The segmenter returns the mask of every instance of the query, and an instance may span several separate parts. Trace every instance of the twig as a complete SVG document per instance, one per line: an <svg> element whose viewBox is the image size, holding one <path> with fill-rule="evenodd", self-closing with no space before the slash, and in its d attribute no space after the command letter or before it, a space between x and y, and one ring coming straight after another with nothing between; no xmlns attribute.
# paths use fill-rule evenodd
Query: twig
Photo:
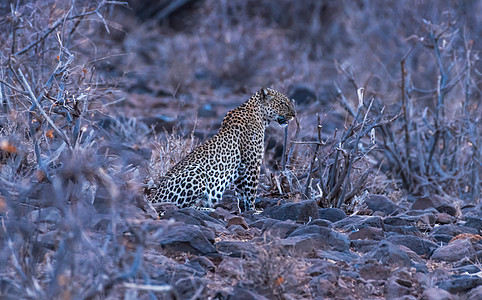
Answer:
<svg viewBox="0 0 482 300"><path fill-rule="evenodd" d="M110 1L101 1L98 5L96 9L73 16L67 17L70 12L67 13L64 17L60 18L50 27L44 30L44 32L38 39L31 43L27 46L13 54L13 56L17 56L21 55L25 53L49 36L55 29L66 22L66 21L81 18L94 14L100 15L99 11L101 7L106 4L115 4L126 5L126 2Z"/></svg>
<svg viewBox="0 0 482 300"><path fill-rule="evenodd" d="M32 101L39 110L41 114L46 120L57 134L66 143L70 150L72 150L72 147L69 139L68 138L55 124L40 105L37 99L33 93L31 88L23 74L21 70L19 68L18 70L20 75L22 79L23 83L26 87Z"/></svg>

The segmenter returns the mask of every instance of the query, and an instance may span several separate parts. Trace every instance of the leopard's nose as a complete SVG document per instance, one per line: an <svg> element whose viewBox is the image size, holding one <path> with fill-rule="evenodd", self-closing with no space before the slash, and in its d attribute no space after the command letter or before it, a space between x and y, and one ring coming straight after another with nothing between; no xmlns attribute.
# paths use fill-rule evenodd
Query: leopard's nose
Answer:
<svg viewBox="0 0 482 300"><path fill-rule="evenodd" d="M285 126L287 125L289 121L284 117L282 116L278 116L276 120L281 126Z"/></svg>

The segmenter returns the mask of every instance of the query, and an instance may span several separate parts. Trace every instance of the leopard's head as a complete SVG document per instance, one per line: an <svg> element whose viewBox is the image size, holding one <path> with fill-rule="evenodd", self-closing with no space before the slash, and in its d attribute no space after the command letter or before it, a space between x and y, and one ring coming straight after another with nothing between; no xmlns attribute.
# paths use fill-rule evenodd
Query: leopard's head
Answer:
<svg viewBox="0 0 482 300"><path fill-rule="evenodd" d="M262 106L263 118L267 125L270 121L275 121L279 123L279 125L283 127L287 126L289 122L296 116L296 113L293 102L284 95L277 91L270 88L262 88L258 93L259 97L262 98L260 102Z"/></svg>

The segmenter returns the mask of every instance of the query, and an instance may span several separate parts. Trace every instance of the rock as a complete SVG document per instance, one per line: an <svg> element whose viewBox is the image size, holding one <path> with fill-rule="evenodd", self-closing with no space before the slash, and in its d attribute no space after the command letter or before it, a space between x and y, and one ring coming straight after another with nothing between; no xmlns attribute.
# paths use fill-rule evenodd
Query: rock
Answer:
<svg viewBox="0 0 482 300"><path fill-rule="evenodd" d="M294 203L287 203L280 206L276 206L271 208L266 209L262 214L267 216L271 218L282 220L286 220L290 219L299 222L307 222L311 220L317 219L319 217L318 208L316 201L312 200L307 200Z"/></svg>
<svg viewBox="0 0 482 300"><path fill-rule="evenodd" d="M385 293L386 299L417 299L410 294L415 291L414 283L416 282L416 279L412 277L411 273L406 270L408 269L402 268L403 269L398 269L393 272L388 281L385 285Z"/></svg>
<svg viewBox="0 0 482 300"><path fill-rule="evenodd" d="M384 238L384 234L382 229L368 226L361 229L355 232L352 232L349 236L350 240L361 239L380 240Z"/></svg>
<svg viewBox="0 0 482 300"><path fill-rule="evenodd" d="M329 281L329 280L319 277L315 277L310 281L309 285L311 292L312 296L316 299L333 299L333 295L335 288L334 284Z"/></svg>
<svg viewBox="0 0 482 300"><path fill-rule="evenodd" d="M319 250L315 252L317 257L329 260L338 261L350 262L355 259L359 258L359 255L356 254L352 252L342 252L330 250Z"/></svg>
<svg viewBox="0 0 482 300"><path fill-rule="evenodd" d="M317 98L316 94L314 90L305 85L300 83L297 83L289 87L289 97L290 99L294 99L296 104L299 105L307 105L313 102L316 102Z"/></svg>
<svg viewBox="0 0 482 300"><path fill-rule="evenodd" d="M413 226L396 226L384 225L384 228L385 232L390 233L396 233L402 235L412 235L420 237L424 236L423 235L417 227Z"/></svg>
<svg viewBox="0 0 482 300"><path fill-rule="evenodd" d="M381 218L379 217L364 216L358 215L354 215L333 223L333 228L340 229L347 231L353 231L358 230L362 228L370 226L370 227L383 228L383 223Z"/></svg>
<svg viewBox="0 0 482 300"><path fill-rule="evenodd" d="M204 221L209 221L215 223L219 223L221 222L217 219L212 217L205 211L200 210L192 208L182 208L177 211L188 216L194 217L202 223Z"/></svg>
<svg viewBox="0 0 482 300"><path fill-rule="evenodd" d="M461 210L462 210L463 214L466 218L471 218L482 219L482 202L480 202L476 205L472 204L467 204L463 206Z"/></svg>
<svg viewBox="0 0 482 300"><path fill-rule="evenodd" d="M452 216L456 216L457 211L454 205L450 203L445 199L437 195L431 195L429 196L421 197L419 198L412 204L411 209L414 210L423 210L429 208L434 208L438 210L436 211L447 213Z"/></svg>
<svg viewBox="0 0 482 300"><path fill-rule="evenodd" d="M234 241L220 241L215 244L216 249L221 252L225 253L232 257L255 257L259 252L258 247L254 245L250 242Z"/></svg>
<svg viewBox="0 0 482 300"><path fill-rule="evenodd" d="M340 251L348 251L350 243L348 238L345 234L337 232L329 228L312 225L303 226L299 227L290 234L289 237L293 237L300 236L308 234L317 234L321 235L328 244L333 250Z"/></svg>
<svg viewBox="0 0 482 300"><path fill-rule="evenodd" d="M469 256L475 252L475 251L470 241L465 239L459 239L461 240L456 240L447 245L437 248L433 253L431 257L432 260L439 261L453 262L458 261L462 258Z"/></svg>
<svg viewBox="0 0 482 300"><path fill-rule="evenodd" d="M347 217L344 211L340 209L336 208L323 208L319 209L319 218L322 219L328 220L332 222L336 222L341 220Z"/></svg>
<svg viewBox="0 0 482 300"><path fill-rule="evenodd" d="M459 234L452 238L450 242L451 242L455 240L462 239L467 239L471 241L472 242L478 242L482 240L482 236L477 234L465 233L461 233L463 234Z"/></svg>
<svg viewBox="0 0 482 300"><path fill-rule="evenodd" d="M382 265L381 265L377 262L366 262L360 266L359 270L359 274L363 279L368 280L385 280L389 277L390 273L390 269Z"/></svg>
<svg viewBox="0 0 482 300"><path fill-rule="evenodd" d="M250 291L246 289L239 287L238 287L234 289L232 293L228 295L227 300L267 300L269 299L253 291Z"/></svg>
<svg viewBox="0 0 482 300"><path fill-rule="evenodd" d="M479 286L479 287L472 289L466 296L466 300L478 300L482 299L482 286Z"/></svg>
<svg viewBox="0 0 482 300"><path fill-rule="evenodd" d="M438 224L449 224L454 222L455 218L450 215L446 213L437 213L435 216L435 222Z"/></svg>
<svg viewBox="0 0 482 300"><path fill-rule="evenodd" d="M226 257L225 256L216 269L216 273L222 276L227 277L238 279L243 278L245 275L244 264L245 266L245 260L240 258Z"/></svg>
<svg viewBox="0 0 482 300"><path fill-rule="evenodd" d="M183 213L176 209L177 210L171 209L167 209L164 213L160 214L160 219L163 220L170 220L170 219L174 220L178 222L193 225L203 226L207 225L201 220L190 215Z"/></svg>
<svg viewBox="0 0 482 300"><path fill-rule="evenodd" d="M452 225L454 224L448 224L446 225L442 225L435 228L432 232L432 234L442 234L449 235L453 237L460 234L467 233L474 234L474 235L478 233L477 230L471 227Z"/></svg>
<svg viewBox="0 0 482 300"><path fill-rule="evenodd" d="M208 239L203 232L207 233L212 232L208 229L204 228L202 229L196 225L177 223L172 224L168 224L167 228L164 229L161 234L157 234L154 238L156 242L168 251L177 252L188 252L197 255L202 255L216 252L216 250L212 244ZM214 234L208 238L214 238Z"/></svg>
<svg viewBox="0 0 482 300"><path fill-rule="evenodd" d="M427 289L423 292L422 300L455 300L454 296L453 296L448 292L445 290L437 288L432 287Z"/></svg>
<svg viewBox="0 0 482 300"><path fill-rule="evenodd" d="M421 256L429 257L434 250L438 248L438 245L430 241L421 238L416 236L406 235L394 235L387 238L386 241L390 242L394 244L406 246L417 254Z"/></svg>
<svg viewBox="0 0 482 300"><path fill-rule="evenodd" d="M240 237L247 236L248 234L246 229L240 225L233 225L228 228L230 233L234 236Z"/></svg>
<svg viewBox="0 0 482 300"><path fill-rule="evenodd" d="M186 277L178 280L174 281L173 288L175 291L175 295L177 295L182 299L189 299L193 298L196 294L197 291L204 286L204 283L202 279L195 277Z"/></svg>
<svg viewBox="0 0 482 300"><path fill-rule="evenodd" d="M311 225L315 225L325 227L330 227L332 226L332 222L328 220L322 219L316 219L309 223Z"/></svg>
<svg viewBox="0 0 482 300"><path fill-rule="evenodd" d="M408 217L397 216L393 217L388 217L383 220L383 222L385 225L396 226L406 226L411 225L415 222L417 218L415 217Z"/></svg>
<svg viewBox="0 0 482 300"><path fill-rule="evenodd" d="M239 216L235 216L230 218L229 217L226 227L228 227L232 225L239 225L243 227L244 229L248 229L249 227L247 223L243 217Z"/></svg>
<svg viewBox="0 0 482 300"><path fill-rule="evenodd" d="M395 214L401 211L400 207L397 205L387 197L383 195L370 194L368 197L365 201L367 208L375 212L377 211L382 212L386 215L390 215Z"/></svg>
<svg viewBox="0 0 482 300"><path fill-rule="evenodd" d="M395 276L391 276L385 285L385 296L387 300L394 299L409 299L411 298L406 298L403 296L410 296L411 292L411 289L412 285L410 281L408 281L398 278Z"/></svg>
<svg viewBox="0 0 482 300"><path fill-rule="evenodd" d="M280 244L289 250L292 250L298 253L303 254L312 253L316 253L316 250L322 249L323 250L329 250L331 247L325 239L325 237L320 234L315 233L311 234L306 234L289 237L285 239L280 240Z"/></svg>
<svg viewBox="0 0 482 300"><path fill-rule="evenodd" d="M362 253L365 253L370 251L374 249L379 243L379 241L373 240L352 240L351 243L351 247L353 250L354 251Z"/></svg>
<svg viewBox="0 0 482 300"><path fill-rule="evenodd" d="M467 265L465 266L464 266L452 269L453 272L460 274L466 273L470 274L474 274L482 271L478 266L474 265Z"/></svg>
<svg viewBox="0 0 482 300"><path fill-rule="evenodd" d="M385 265L391 265L403 267L411 267L412 263L411 259L405 251L401 250L400 246L391 243L386 241L381 241L376 248L364 255L365 258L370 258L375 259Z"/></svg>
<svg viewBox="0 0 482 300"><path fill-rule="evenodd" d="M200 265L203 269L213 272L214 272L215 268L215 266L212 261L207 258L203 256L199 256L195 257L190 260L192 263L196 263Z"/></svg>
<svg viewBox="0 0 482 300"><path fill-rule="evenodd" d="M315 277L320 276L320 278L326 279L330 281L331 283L335 283L340 275L340 268L332 263L331 263L327 261L320 261L311 266L307 269L307 274L310 276Z"/></svg>
<svg viewBox="0 0 482 300"><path fill-rule="evenodd" d="M433 239L437 242L441 242L447 244L451 241L453 237L449 235L443 234L434 234L430 235L432 239Z"/></svg>
<svg viewBox="0 0 482 300"><path fill-rule="evenodd" d="M436 285L440 288L445 290L453 294L466 292L474 288L482 285L482 278L478 276L466 275L453 275L451 279L445 280L437 283Z"/></svg>
<svg viewBox="0 0 482 300"><path fill-rule="evenodd" d="M226 227L224 225L217 222L216 223L208 221L204 221L204 226L212 231L217 234L229 234L230 232L230 230L226 229Z"/></svg>
<svg viewBox="0 0 482 300"><path fill-rule="evenodd" d="M300 226L291 220L282 221L270 219L266 219L251 225L257 227L259 224L262 224L261 230L263 235L270 237L276 237L285 238Z"/></svg>
<svg viewBox="0 0 482 300"><path fill-rule="evenodd" d="M475 229L480 232L482 231L482 219L470 217L471 218L468 218L464 225L466 227L470 227Z"/></svg>

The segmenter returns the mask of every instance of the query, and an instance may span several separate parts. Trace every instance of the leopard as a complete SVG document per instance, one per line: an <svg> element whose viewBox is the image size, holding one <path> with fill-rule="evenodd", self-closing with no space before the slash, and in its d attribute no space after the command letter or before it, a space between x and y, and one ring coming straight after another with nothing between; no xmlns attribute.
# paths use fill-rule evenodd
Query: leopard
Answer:
<svg viewBox="0 0 482 300"><path fill-rule="evenodd" d="M283 127L296 117L296 113L293 101L283 94L271 88L261 88L245 102L226 114L217 133L175 164L159 181L155 189L148 200L152 203L170 202L180 208L191 207L202 209L211 209L221 201L225 190L233 184L239 212L253 210L259 182L261 166L264 155L264 146L265 130L273 120Z"/></svg>

